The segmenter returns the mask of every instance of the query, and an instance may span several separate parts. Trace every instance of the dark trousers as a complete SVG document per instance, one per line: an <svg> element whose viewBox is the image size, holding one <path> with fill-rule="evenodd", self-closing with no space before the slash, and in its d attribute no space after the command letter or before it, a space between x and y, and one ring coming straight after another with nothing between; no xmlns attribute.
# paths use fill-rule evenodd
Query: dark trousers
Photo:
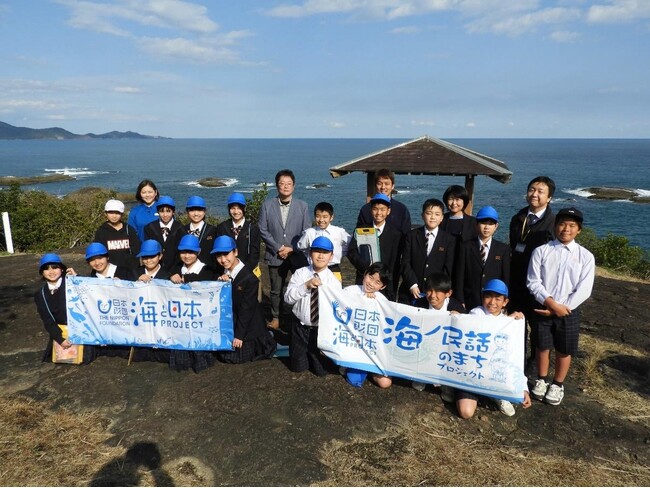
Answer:
<svg viewBox="0 0 650 488"><path fill-rule="evenodd" d="M327 366L330 362L328 358L321 353L317 345L318 331L317 327L306 326L302 324L294 317L291 330L291 336L289 353L291 370L295 372L301 372L310 369L316 376L323 376L327 374Z"/></svg>

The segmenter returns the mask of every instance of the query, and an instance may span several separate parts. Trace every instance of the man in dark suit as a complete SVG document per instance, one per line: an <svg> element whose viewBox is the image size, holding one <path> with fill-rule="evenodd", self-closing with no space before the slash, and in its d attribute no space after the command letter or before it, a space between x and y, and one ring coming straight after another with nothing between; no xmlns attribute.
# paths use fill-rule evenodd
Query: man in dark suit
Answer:
<svg viewBox="0 0 650 488"><path fill-rule="evenodd" d="M402 283L399 290L399 301L408 305L422 296L427 287L427 279L432 273L442 272L451 277L453 270L456 241L452 235L439 228L444 214L444 205L439 199L429 199L424 202L422 209L422 217L424 225L412 230L406 235L402 260Z"/></svg>
<svg viewBox="0 0 650 488"><path fill-rule="evenodd" d="M259 226L261 237L265 244L265 261L268 265L271 288L270 293L272 316L271 322L267 324L271 329L277 329L281 326L279 320L282 302L289 272L293 271L308 264L304 254L297 249L297 243L303 231L311 226L311 222L307 204L303 201L293 197L295 186L295 176L291 170L286 169L278 172L275 177L275 182L278 193L277 197L268 198L262 205L259 218Z"/></svg>
<svg viewBox="0 0 650 488"><path fill-rule="evenodd" d="M387 219L391 212L392 200L382 193L377 193L370 202L373 227L378 234L379 246L379 259L372 262L380 261L385 264L391 273L392 279L383 292L389 300L394 300L398 283L403 239L401 232L387 223ZM360 252L355 235L348 248L348 259L356 270L356 284L362 284L365 271L372 263L366 253Z"/></svg>
<svg viewBox="0 0 650 488"><path fill-rule="evenodd" d="M529 262L534 249L549 242L555 238L554 228L555 216L550 206L550 202L555 190L555 182L547 176L539 176L532 179L528 185L526 198L528 205L520 210L511 220L509 233L511 252L510 294L509 311L522 311L528 321L537 317L533 310L539 306L528 290L527 285L527 275ZM531 340L531 358L535 358L535 345ZM528 329L526 329L526 344L528 336Z"/></svg>
<svg viewBox="0 0 650 488"><path fill-rule="evenodd" d="M481 297L481 291L489 280L498 279L508 285L510 277L510 249L508 245L492 238L498 228L498 221L499 217L497 212L492 206L487 206L480 209L476 216L476 230L478 234L478 238L462 243L456 257L454 295L465 307L468 311L482 304Z"/></svg>
<svg viewBox="0 0 650 488"><path fill-rule="evenodd" d="M174 265L178 263L180 258L177 253L178 244L182 235L182 224L174 218L175 206L174 200L168 196L161 196L156 205L159 219L146 225L144 229L145 240L153 239L160 243L163 249L163 255L160 264L166 271L170 271Z"/></svg>
<svg viewBox="0 0 650 488"><path fill-rule="evenodd" d="M379 169L375 175L375 185L377 193L386 195L390 201L390 211L386 223L396 229L398 229L403 236L411 230L411 217L408 208L402 203L392 198L392 194L395 186L395 177L393 172L387 169ZM357 219L356 228L363 227L373 227L373 218L371 210L371 202L368 202L361 208Z"/></svg>

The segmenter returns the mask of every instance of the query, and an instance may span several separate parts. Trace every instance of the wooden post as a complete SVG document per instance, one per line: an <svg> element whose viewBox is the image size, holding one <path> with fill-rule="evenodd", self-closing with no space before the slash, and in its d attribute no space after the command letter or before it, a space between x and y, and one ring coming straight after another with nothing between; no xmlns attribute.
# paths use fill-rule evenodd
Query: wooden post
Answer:
<svg viewBox="0 0 650 488"><path fill-rule="evenodd" d="M467 215L472 215L473 209L474 195L474 191L475 175L466 175L465 180L465 187L469 195L469 201L464 210Z"/></svg>
<svg viewBox="0 0 650 488"><path fill-rule="evenodd" d="M375 178L376 172L374 171L368 171L367 174L367 188L366 203L370 202L371 198L377 193L376 188L375 182Z"/></svg>

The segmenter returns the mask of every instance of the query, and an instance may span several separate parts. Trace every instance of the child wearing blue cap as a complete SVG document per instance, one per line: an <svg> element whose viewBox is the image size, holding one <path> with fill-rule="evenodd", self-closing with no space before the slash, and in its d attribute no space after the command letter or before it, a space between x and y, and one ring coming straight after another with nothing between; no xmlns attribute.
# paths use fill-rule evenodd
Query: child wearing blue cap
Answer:
<svg viewBox="0 0 650 488"><path fill-rule="evenodd" d="M341 284L328 267L333 255L333 243L326 237L320 236L313 241L310 250L311 265L297 269L290 279L284 298L285 302L292 307L293 316L289 353L291 371L300 372L310 369L316 376L323 376L327 374L327 365L331 363L327 357L320 353L317 345L319 312L318 291L320 286L327 286L341 290Z"/></svg>
<svg viewBox="0 0 650 488"><path fill-rule="evenodd" d="M269 358L275 353L276 345L271 332L267 328L263 312L260 304L257 299L259 281L250 268L239 259L237 245L234 239L229 236L223 235L216 238L212 253L218 263L226 272L217 279L224 281L232 281L232 305L234 336L233 343L234 351L218 352L217 357L223 362L236 364Z"/></svg>
<svg viewBox="0 0 650 488"><path fill-rule="evenodd" d="M201 248L198 237L192 234L187 234L182 237L178 246L178 252L182 265L179 272L179 282L174 281L174 275L169 279L176 283L188 283L196 281L211 281L215 279L214 272L209 266L200 259Z"/></svg>
<svg viewBox="0 0 650 488"><path fill-rule="evenodd" d="M158 241L152 239L146 240L142 243L141 250L138 256L143 264L138 269L138 280L147 283L154 279L169 279L170 276L168 271L162 267L161 263L162 255L162 246Z"/></svg>
<svg viewBox="0 0 650 488"><path fill-rule="evenodd" d="M65 276L76 274L73 268L66 268L58 254L49 253L42 256L39 262L39 272L44 283L42 287L35 293L34 298L38 313L50 338L42 359L43 363L54 361L53 349L57 350L56 358L67 358L65 362L78 364L82 363L86 364L92 362L96 356L96 348L92 346L85 346L81 349L70 342L67 338L67 326L66 295Z"/></svg>
<svg viewBox="0 0 650 488"><path fill-rule="evenodd" d="M110 255L108 250L104 244L99 242L92 242L86 247L85 258L87 262L92 270L90 276L102 279L120 279L134 281L136 277L134 268L120 265L116 265L110 262Z"/></svg>
<svg viewBox="0 0 650 488"><path fill-rule="evenodd" d="M468 313L472 315L493 316L507 315L506 307L508 303L508 287L502 280L494 279L487 282L483 288L482 293L482 305L474 308ZM466 391L455 389L456 397L456 404L458 412L461 418L468 419L474 416L478 404L479 396ZM515 416L515 410L513 405L509 401L501 399L496 399L495 401L498 408L502 413L508 416ZM528 391L525 389L524 394L523 408L527 408L531 406L531 400ZM513 312L507 316L517 319L524 319L523 313L519 312Z"/></svg>
<svg viewBox="0 0 650 488"><path fill-rule="evenodd" d="M234 192L227 198L227 205L230 218L220 223L217 227L216 233L217 237L222 236L228 236L234 239L236 243L238 254L237 258L259 277L259 270L260 248L261 237L258 225L245 216L246 208L246 200L243 194L238 192ZM223 270L218 270L219 275L223 274Z"/></svg>
<svg viewBox="0 0 650 488"><path fill-rule="evenodd" d="M182 225L175 217L175 202L170 196L161 196L156 203L158 219L146 225L144 229L145 240L155 240L161 244L162 248L162 255L161 264L163 268L169 272L179 261L179 257L177 254L177 246L183 234L182 229Z"/></svg>
<svg viewBox="0 0 650 488"><path fill-rule="evenodd" d="M199 261L209 268L214 272L216 267L210 254L211 253L216 235L216 227L210 224L206 220L206 213L207 207L204 199L199 196L190 196L187 201L186 206L189 223L182 227L181 236L191 235L197 238L199 248L197 257ZM182 283L182 275L177 264L171 271L171 281L175 283ZM182 263L184 261L181 256Z"/></svg>
<svg viewBox="0 0 650 488"><path fill-rule="evenodd" d="M485 206L479 210L476 216L476 231L479 237L460 243L455 261L454 296L469 310L481 305L481 291L487 282L493 279L498 279L508 285L510 277L510 258L511 254L510 247L506 244L497 240L493 237L499 227L499 216L497 210L490 206Z"/></svg>

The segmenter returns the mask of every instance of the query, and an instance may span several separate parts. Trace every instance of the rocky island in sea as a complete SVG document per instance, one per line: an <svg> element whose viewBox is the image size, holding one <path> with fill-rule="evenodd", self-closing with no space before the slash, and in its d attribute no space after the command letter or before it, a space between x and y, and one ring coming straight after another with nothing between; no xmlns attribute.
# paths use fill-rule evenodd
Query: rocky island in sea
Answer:
<svg viewBox="0 0 650 488"><path fill-rule="evenodd" d="M650 203L650 197L647 193L632 189L612 187L589 187L581 190L581 191L589 194L588 199L601 200L628 200L637 203Z"/></svg>

